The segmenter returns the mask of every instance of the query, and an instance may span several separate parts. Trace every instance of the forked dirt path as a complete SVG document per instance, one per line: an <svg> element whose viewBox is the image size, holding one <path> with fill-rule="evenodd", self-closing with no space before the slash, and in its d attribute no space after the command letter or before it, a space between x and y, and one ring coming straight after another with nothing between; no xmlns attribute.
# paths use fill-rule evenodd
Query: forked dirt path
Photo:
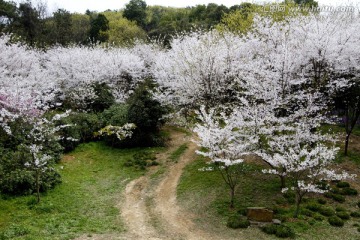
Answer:
<svg viewBox="0 0 360 240"><path fill-rule="evenodd" d="M124 203L120 208L122 213L121 215L126 224L128 230L123 239L210 239L214 238L203 231L196 229L191 219L191 214L185 212L177 205L176 194L176 189L178 184L184 167L193 160L197 146L191 141L191 137L187 136L183 133L171 131L171 140L168 148L166 152L158 155L158 160L166 169L164 174L158 180L154 180L149 177L157 170L151 170L144 176L130 182L126 187L124 199ZM176 163L168 161L169 155L185 142L188 147Z"/></svg>
<svg viewBox="0 0 360 240"><path fill-rule="evenodd" d="M119 216L119 222L124 222L126 226L126 232L119 235L112 234L86 235L81 236L76 240L86 240L90 239L103 240L119 239L140 240L203 240L222 239L218 237L198 229L192 221L192 214L179 207L176 196L176 189L185 166L195 159L196 144L192 142L192 137L180 132L170 129L171 136L171 140L166 151L157 155L157 159L161 167L153 167L143 176L128 183L125 189L123 197L119 200L118 207L121 213ZM179 147L185 143L188 147L176 162L169 160L169 156ZM155 178L153 175L163 167L164 173Z"/></svg>

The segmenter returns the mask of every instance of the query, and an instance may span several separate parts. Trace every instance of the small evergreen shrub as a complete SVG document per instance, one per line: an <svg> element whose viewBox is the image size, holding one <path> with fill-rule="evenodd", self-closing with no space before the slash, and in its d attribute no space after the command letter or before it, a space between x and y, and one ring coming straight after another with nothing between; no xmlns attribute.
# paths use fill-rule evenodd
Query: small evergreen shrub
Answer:
<svg viewBox="0 0 360 240"><path fill-rule="evenodd" d="M319 210L321 207L322 206L316 203L310 203L306 205L306 209L308 209L314 212L320 211Z"/></svg>
<svg viewBox="0 0 360 240"><path fill-rule="evenodd" d="M317 221L321 221L325 220L325 216L324 218L323 216L319 214L316 214L312 217Z"/></svg>
<svg viewBox="0 0 360 240"><path fill-rule="evenodd" d="M310 217L311 217L315 214L310 210L305 208L306 209L302 209L301 212L303 215Z"/></svg>
<svg viewBox="0 0 360 240"><path fill-rule="evenodd" d="M324 195L324 197L328 198L332 198L333 194L334 193L328 192L326 192L322 195Z"/></svg>
<svg viewBox="0 0 360 240"><path fill-rule="evenodd" d="M348 187L346 187L342 189L340 194L342 195L355 196L358 194L358 191L355 189Z"/></svg>
<svg viewBox="0 0 360 240"><path fill-rule="evenodd" d="M268 224L261 228L263 232L267 233L268 234L275 234L277 229L277 225L273 224Z"/></svg>
<svg viewBox="0 0 360 240"><path fill-rule="evenodd" d="M343 220L347 220L350 219L350 214L344 211L342 211L337 213L336 212L336 216L337 216Z"/></svg>
<svg viewBox="0 0 360 240"><path fill-rule="evenodd" d="M134 154L132 159L127 160L124 164L124 166L128 167L133 166L137 168L143 170L147 168L145 167L156 166L160 164L156 161L156 155L154 152L146 151L141 151L143 152L138 152L135 154Z"/></svg>
<svg viewBox="0 0 360 240"><path fill-rule="evenodd" d="M275 234L277 237L282 238L293 238L295 237L295 233L293 229L287 226L283 225L282 225L268 224L270 225L266 225L260 229L264 232L268 234Z"/></svg>
<svg viewBox="0 0 360 240"><path fill-rule="evenodd" d="M344 221L340 218L336 216L331 216L333 217L329 217L328 221L330 224L330 225L338 227L340 227L344 226Z"/></svg>
<svg viewBox="0 0 360 240"><path fill-rule="evenodd" d="M341 195L337 194L333 194L332 197L332 199L340 203L344 203L345 201L345 197Z"/></svg>
<svg viewBox="0 0 360 240"><path fill-rule="evenodd" d="M276 231L275 235L280 238L293 238L295 237L295 233L293 229L287 226L282 225L278 225Z"/></svg>
<svg viewBox="0 0 360 240"><path fill-rule="evenodd" d="M346 208L339 206L338 207L337 206L335 210L337 211L335 212L345 212L348 210Z"/></svg>
<svg viewBox="0 0 360 240"><path fill-rule="evenodd" d="M335 185L339 188L345 188L350 187L350 184L347 182L339 182Z"/></svg>
<svg viewBox="0 0 360 240"><path fill-rule="evenodd" d="M350 216L356 218L360 218L360 211L355 211L351 213Z"/></svg>
<svg viewBox="0 0 360 240"><path fill-rule="evenodd" d="M250 226L250 222L245 218L243 218L237 215L233 215L229 217L227 223L227 227L235 229L240 228L246 228Z"/></svg>
<svg viewBox="0 0 360 240"><path fill-rule="evenodd" d="M320 199L317 199L317 202L322 205L324 205L328 202L324 199L322 198L318 198Z"/></svg>
<svg viewBox="0 0 360 240"><path fill-rule="evenodd" d="M324 216L328 216L327 217L335 215L335 211L331 208L330 207L326 207L322 206L322 208L321 206L318 212Z"/></svg>

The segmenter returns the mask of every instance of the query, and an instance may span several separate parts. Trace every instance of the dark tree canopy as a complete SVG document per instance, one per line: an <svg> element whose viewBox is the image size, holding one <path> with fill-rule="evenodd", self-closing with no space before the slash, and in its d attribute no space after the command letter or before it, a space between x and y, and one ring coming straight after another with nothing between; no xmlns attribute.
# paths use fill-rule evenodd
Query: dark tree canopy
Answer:
<svg viewBox="0 0 360 240"><path fill-rule="evenodd" d="M123 14L123 16L129 20L134 21L139 25L139 26L144 28L146 24L146 18L147 14L146 13L147 5L145 1L141 0L132 0L127 4L126 5Z"/></svg>
<svg viewBox="0 0 360 240"><path fill-rule="evenodd" d="M101 42L103 42L107 41L108 37L109 36L105 33L108 29L109 31L109 22L107 18L102 14L98 14L96 17L91 20L91 25L89 35L90 39L92 43Z"/></svg>

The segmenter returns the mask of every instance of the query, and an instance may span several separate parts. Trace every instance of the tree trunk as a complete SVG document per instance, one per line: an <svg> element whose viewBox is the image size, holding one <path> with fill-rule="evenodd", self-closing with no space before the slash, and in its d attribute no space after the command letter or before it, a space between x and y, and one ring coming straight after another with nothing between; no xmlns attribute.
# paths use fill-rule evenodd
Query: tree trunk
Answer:
<svg viewBox="0 0 360 240"><path fill-rule="evenodd" d="M285 188L286 186L286 180L285 176L280 175L279 178L280 176L281 184L281 189Z"/></svg>
<svg viewBox="0 0 360 240"><path fill-rule="evenodd" d="M299 214L300 209L300 205L302 198L300 194L298 193L296 193L296 209L294 214L294 218L297 218Z"/></svg>
<svg viewBox="0 0 360 240"><path fill-rule="evenodd" d="M39 176L40 178L39 170L37 170L36 173L36 183L37 199L37 203L41 202L40 201L40 189Z"/></svg>
<svg viewBox="0 0 360 240"><path fill-rule="evenodd" d="M234 207L235 192L235 188L231 188L230 197L230 208L233 209Z"/></svg>
<svg viewBox="0 0 360 240"><path fill-rule="evenodd" d="M348 154L348 148L349 142L350 134L348 134L346 135L345 144L345 152L344 153L346 157Z"/></svg>

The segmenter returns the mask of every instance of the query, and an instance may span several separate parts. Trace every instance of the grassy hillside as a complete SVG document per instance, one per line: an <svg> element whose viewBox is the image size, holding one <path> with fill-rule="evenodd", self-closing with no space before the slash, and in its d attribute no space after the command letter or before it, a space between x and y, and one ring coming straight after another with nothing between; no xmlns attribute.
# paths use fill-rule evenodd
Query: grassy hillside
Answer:
<svg viewBox="0 0 360 240"><path fill-rule="evenodd" d="M82 145L70 154L65 155L58 167L62 177L62 183L42 197L40 204L36 205L34 196L14 197L3 196L0 200L0 239L37 239L71 239L82 234L101 233L119 233L124 230L122 221L118 216L120 210L116 207L121 200L121 194L124 188L129 181L142 175L143 171L123 166L123 164L135 154L146 150L142 149L121 150L111 148L100 142L95 142Z"/></svg>

